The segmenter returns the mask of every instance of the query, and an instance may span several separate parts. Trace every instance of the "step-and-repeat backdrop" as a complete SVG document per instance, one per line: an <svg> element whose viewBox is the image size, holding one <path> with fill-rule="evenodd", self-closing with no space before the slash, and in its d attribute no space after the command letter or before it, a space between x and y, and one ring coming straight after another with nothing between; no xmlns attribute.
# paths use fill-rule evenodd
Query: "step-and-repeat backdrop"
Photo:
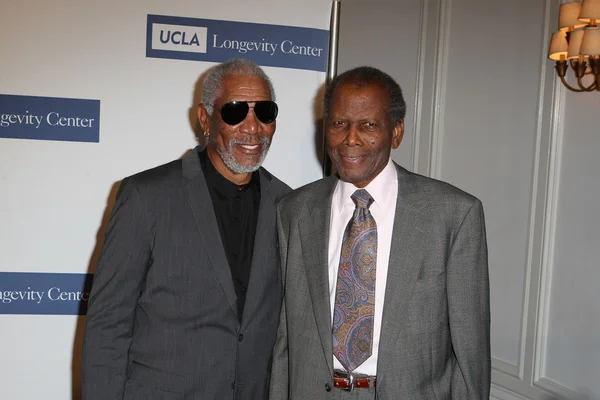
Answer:
<svg viewBox="0 0 600 400"><path fill-rule="evenodd" d="M183 156L197 144L196 107L201 97L201 84L204 72L216 63L233 58L249 58L259 63L273 80L280 109L274 141L264 166L293 188L321 178L319 138L322 87L325 80L331 3L327 0L281 1L198 0L152 1L147 0L87 2L68 0L57 2L44 0L0 0L0 225L0 399L80 399L81 343L88 297L103 233L121 178Z"/></svg>

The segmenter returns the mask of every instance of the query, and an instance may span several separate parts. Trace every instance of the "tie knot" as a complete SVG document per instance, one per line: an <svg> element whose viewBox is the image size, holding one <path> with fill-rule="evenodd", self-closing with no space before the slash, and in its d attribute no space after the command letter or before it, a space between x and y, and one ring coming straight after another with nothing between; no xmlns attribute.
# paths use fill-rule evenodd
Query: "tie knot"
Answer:
<svg viewBox="0 0 600 400"><path fill-rule="evenodd" d="M364 189L359 189L354 192L351 197L354 202L358 208L369 208L371 204L372 204L374 200L368 192Z"/></svg>

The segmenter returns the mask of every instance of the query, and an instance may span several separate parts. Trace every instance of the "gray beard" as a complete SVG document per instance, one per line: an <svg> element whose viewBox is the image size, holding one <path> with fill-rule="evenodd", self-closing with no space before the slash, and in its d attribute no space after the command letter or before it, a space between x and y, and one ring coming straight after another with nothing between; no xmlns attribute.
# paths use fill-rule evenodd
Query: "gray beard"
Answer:
<svg viewBox="0 0 600 400"><path fill-rule="evenodd" d="M233 146L239 144L249 144L242 140L233 140L229 142L225 151L223 151L216 146L216 150L223 162L232 172L236 174L250 173L259 169L266 157L270 144L269 138L264 137L259 138L259 145L263 152L260 154L259 159L255 164L245 165L239 163L236 159L233 152Z"/></svg>

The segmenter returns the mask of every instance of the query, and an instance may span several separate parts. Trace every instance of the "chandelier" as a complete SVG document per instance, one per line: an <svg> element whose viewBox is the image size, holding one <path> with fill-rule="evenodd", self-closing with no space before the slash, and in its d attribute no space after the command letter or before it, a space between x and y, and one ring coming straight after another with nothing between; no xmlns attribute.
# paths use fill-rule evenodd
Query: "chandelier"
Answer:
<svg viewBox="0 0 600 400"><path fill-rule="evenodd" d="M548 57L556 62L555 69L564 86L575 92L581 92L600 91L600 26L600 0L584 0L560 4L559 19L559 29L552 36ZM570 85L565 77L570 65L577 82L577 86Z"/></svg>

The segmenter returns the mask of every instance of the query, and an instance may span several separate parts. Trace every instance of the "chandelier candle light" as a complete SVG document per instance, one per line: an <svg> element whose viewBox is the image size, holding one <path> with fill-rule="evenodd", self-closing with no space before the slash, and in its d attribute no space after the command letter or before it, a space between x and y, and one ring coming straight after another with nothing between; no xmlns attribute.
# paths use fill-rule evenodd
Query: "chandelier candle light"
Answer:
<svg viewBox="0 0 600 400"><path fill-rule="evenodd" d="M558 32L553 33L548 56L552 60L556 61L555 69L563 84L570 90L578 92L600 91L600 26L600 0L584 0L560 4ZM577 87L571 86L565 78L569 64L573 70L577 81ZM583 81L584 75L590 75L594 79L586 86Z"/></svg>

